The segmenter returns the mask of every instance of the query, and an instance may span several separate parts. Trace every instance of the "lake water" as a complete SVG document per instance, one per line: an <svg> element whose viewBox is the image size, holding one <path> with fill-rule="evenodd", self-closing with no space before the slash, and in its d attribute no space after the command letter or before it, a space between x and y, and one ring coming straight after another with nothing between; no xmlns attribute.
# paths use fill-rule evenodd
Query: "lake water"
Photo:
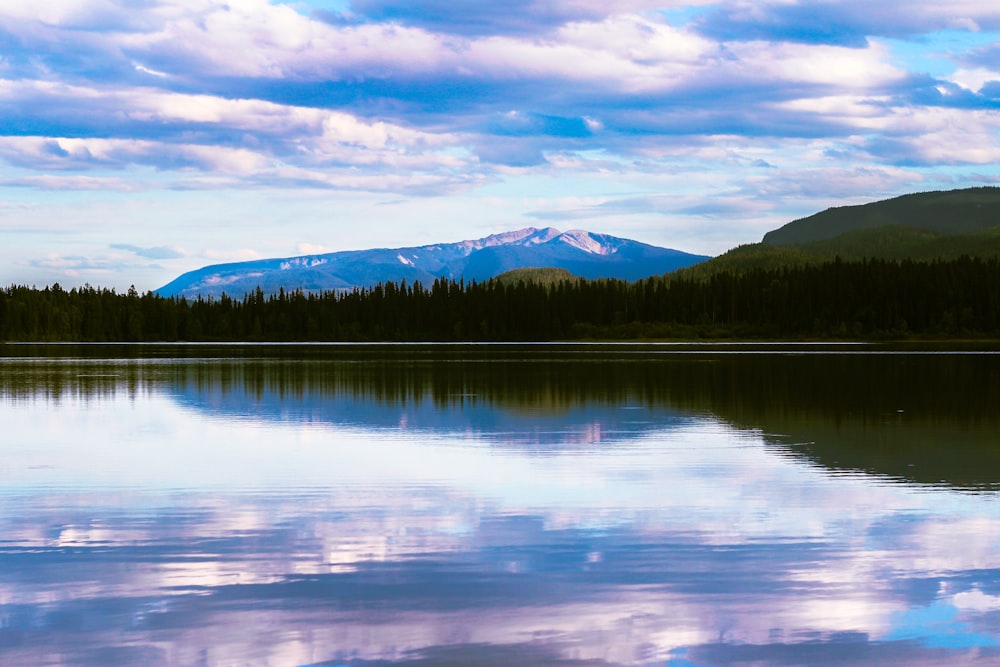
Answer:
<svg viewBox="0 0 1000 667"><path fill-rule="evenodd" d="M25 666L563 665L1000 665L1000 354L970 350L889 350L871 346L710 346L626 345L440 346L4 346L0 353L0 664Z"/></svg>

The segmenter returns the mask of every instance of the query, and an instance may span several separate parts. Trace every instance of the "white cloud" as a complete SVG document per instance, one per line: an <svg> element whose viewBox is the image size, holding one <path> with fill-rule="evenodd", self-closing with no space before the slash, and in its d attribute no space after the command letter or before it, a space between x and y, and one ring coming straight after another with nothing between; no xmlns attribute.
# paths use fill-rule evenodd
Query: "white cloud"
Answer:
<svg viewBox="0 0 1000 667"><path fill-rule="evenodd" d="M868 96L853 94L842 94L795 99L775 104L774 108L831 118L858 126L870 125L875 128L881 126L886 113L886 108L891 106L891 99L886 96Z"/></svg>
<svg viewBox="0 0 1000 667"><path fill-rule="evenodd" d="M137 71L159 78L169 78L169 75L163 72L157 71L137 63L133 65Z"/></svg>
<svg viewBox="0 0 1000 667"><path fill-rule="evenodd" d="M961 610L965 610L977 612L989 612L1000 611L1000 597L983 593L980 589L973 589L971 590L958 593L951 597L953 606Z"/></svg>
<svg viewBox="0 0 1000 667"><path fill-rule="evenodd" d="M741 62L735 67L752 80L793 83L797 82L817 84L838 90L866 90L903 80L905 72L890 64L888 48L874 42L866 49L848 48L835 46L780 43L747 42L728 46Z"/></svg>
<svg viewBox="0 0 1000 667"><path fill-rule="evenodd" d="M714 42L687 31L672 27L665 22L655 21L632 14L619 14L599 22L578 22L562 27L555 36L559 40L586 50L613 53L624 59L646 64L667 63L698 63L708 56L716 56L719 52L718 45Z"/></svg>
<svg viewBox="0 0 1000 667"><path fill-rule="evenodd" d="M113 0L48 0L44 2L35 2L31 0L5 0L0 10L0 18L10 18L37 22L46 26L76 28L99 28L111 25L118 26L128 23L129 8L127 3Z"/></svg>
<svg viewBox="0 0 1000 667"><path fill-rule="evenodd" d="M968 90L979 93L985 84L992 82L1000 82L1000 70L979 67L968 69L958 69L953 74L948 77L949 80Z"/></svg>
<svg viewBox="0 0 1000 667"><path fill-rule="evenodd" d="M280 105L265 101L170 93L147 89L93 88L0 80L0 98L23 104L26 99L46 109L62 107L70 112L87 100L91 107L80 112L98 120L103 110L127 123L140 124L132 132L151 135L149 139L22 136L0 136L0 156L11 164L34 170L84 170L142 165L169 171L195 169L218 176L255 177L254 186L260 185L260 177L285 175L305 181L369 180L380 191L390 182L468 182L468 172L475 166L450 149L460 144L460 134L422 132L385 121L366 121L345 112ZM212 141L214 137L240 131L251 138L245 147L221 145ZM351 171L353 167L399 171L399 177L363 174ZM197 126L175 136L157 137L165 126L189 127L192 122ZM53 177L47 175L37 182L43 185ZM186 142L186 138L200 139L201 143ZM100 182L92 179L89 184L99 188ZM321 170L307 175L303 170Z"/></svg>
<svg viewBox="0 0 1000 667"><path fill-rule="evenodd" d="M814 167L803 167L748 177L744 182L740 196L773 201L793 199L807 206L817 206L821 209L836 204L861 203L878 199L881 195L898 192L902 188L919 183L919 177L904 169L891 167L849 167L831 166L826 168Z"/></svg>
<svg viewBox="0 0 1000 667"><path fill-rule="evenodd" d="M557 78L574 81L600 81L602 87L624 91L664 90L698 75L706 67L733 70L719 45L688 30L634 14L617 14L600 21L568 23L548 38L497 36L467 38L435 34L425 29L393 24L334 26L308 19L286 6L247 0L229 7L207 4L198 13L162 17L163 24L155 31L125 33L115 37L121 48L138 55L143 70L171 76L212 75L301 80L337 80L357 77L394 78L415 73L494 78L500 80L528 77ZM865 50L799 45L750 43L729 46L756 78L771 76L790 81L805 80L829 84L859 86L899 75L882 61L883 53L870 54Z"/></svg>
<svg viewBox="0 0 1000 667"><path fill-rule="evenodd" d="M215 172L238 174L254 173L266 167L270 162L267 157L248 150L206 145L172 144L146 140L73 138L57 137L0 137L0 156L15 164L36 169L55 170L105 168L121 168L132 165L175 165L182 168L193 167ZM90 179L96 184L99 179Z"/></svg>
<svg viewBox="0 0 1000 667"><path fill-rule="evenodd" d="M42 270L51 274L72 279L90 279L106 281L121 273L137 274L157 267L149 262L150 258L139 258L133 251L120 252L95 251L82 254L70 254L58 252L50 252L41 257L29 258L26 264L36 270Z"/></svg>
<svg viewBox="0 0 1000 667"><path fill-rule="evenodd" d="M337 27L309 19L287 6L251 1L238 3L233 8L215 7L196 17L182 16L165 21L157 31L127 35L121 39L123 46L148 58L180 66L185 62L194 62L204 74L268 78L301 77L313 79L336 79L343 75L350 75L360 67L375 68L370 74L378 75L378 68L390 66L407 70L431 70L439 61L443 39L424 30L394 25L368 25ZM170 71L166 64L160 68Z"/></svg>
<svg viewBox="0 0 1000 667"><path fill-rule="evenodd" d="M883 119L884 129L880 138L871 139L870 150L879 158L930 165L961 164L974 164L987 165L1000 162L1000 118L993 111L940 108L912 108L896 110L890 115Z"/></svg>

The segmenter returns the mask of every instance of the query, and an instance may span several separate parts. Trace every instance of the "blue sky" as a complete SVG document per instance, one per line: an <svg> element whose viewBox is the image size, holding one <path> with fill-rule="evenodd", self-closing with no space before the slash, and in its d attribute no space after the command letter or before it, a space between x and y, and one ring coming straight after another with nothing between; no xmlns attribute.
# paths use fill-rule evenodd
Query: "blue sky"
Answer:
<svg viewBox="0 0 1000 667"><path fill-rule="evenodd" d="M158 287L184 271L212 263L328 251L455 241L529 226L588 229L699 253L718 254L788 221L834 205L861 203L910 192L1000 183L1000 4L989 2L730 0L512 0L502 4L465 0L48 0L5 0L0 6L0 283Z"/></svg>

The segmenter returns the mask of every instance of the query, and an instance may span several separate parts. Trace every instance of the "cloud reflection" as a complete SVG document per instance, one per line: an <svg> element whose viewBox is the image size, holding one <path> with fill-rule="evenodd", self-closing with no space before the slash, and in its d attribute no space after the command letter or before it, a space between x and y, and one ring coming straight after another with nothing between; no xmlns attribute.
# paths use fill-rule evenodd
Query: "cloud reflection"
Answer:
<svg viewBox="0 0 1000 667"><path fill-rule="evenodd" d="M726 399L745 385L718 383L718 378L753 377L772 399L797 396L779 404L793 417L823 403L771 367L798 363L773 357L749 364L717 356L597 365L553 359L495 365L487 374L480 360L459 364L233 360L4 362L0 417L5 425L0 498L0 663L60 665L491 665L964 664L1000 658L1000 516L988 489L975 494L822 465L790 454L764 426L776 423L765 398ZM941 408L933 416L940 428L968 425ZM797 427L825 438L827 421L815 417ZM857 406L848 398L830 409L848 412ZM901 360L934 375L934 364Z"/></svg>
<svg viewBox="0 0 1000 667"><path fill-rule="evenodd" d="M338 506L336 495L299 506L300 517L281 519L272 504L262 509L274 523L261 531L227 530L223 521L188 522L187 535L134 547L135 530L114 525L113 512L102 519L107 531L99 546L2 551L4 638L0 654L13 661L46 646L56 665L131 664L140 649L151 657L159 646L170 645L176 653L144 664L199 664L193 658L204 651L206 664L276 664L384 664L445 664L448 656L466 655L491 660L519 648L550 661L603 660L610 664L632 664L684 655L695 664L728 664L749 660L796 664L823 664L836 657L869 665L893 657L895 664L933 664L945 658L958 661L992 649L997 628L975 608L931 624L916 624L921 606L908 613L890 584L921 573L900 569L890 581L862 549L832 540L759 540L726 544L694 532L651 526L599 530L546 528L545 517L469 511L469 533L454 535L414 511L379 524L376 510L321 520L323 503ZM828 582L820 567L831 560L855 563L854 581ZM12 600L12 593L33 583L33 600ZM368 536L369 545L349 544L360 531ZM973 645L940 645L959 636ZM978 571L979 578L996 581L996 562L993 573ZM425 506L431 499L416 496L412 503ZM973 633L968 619L987 628ZM344 569L351 548L357 561ZM115 661L113 650L132 646ZM238 511L249 503L228 499ZM102 583L88 590L85 581Z"/></svg>

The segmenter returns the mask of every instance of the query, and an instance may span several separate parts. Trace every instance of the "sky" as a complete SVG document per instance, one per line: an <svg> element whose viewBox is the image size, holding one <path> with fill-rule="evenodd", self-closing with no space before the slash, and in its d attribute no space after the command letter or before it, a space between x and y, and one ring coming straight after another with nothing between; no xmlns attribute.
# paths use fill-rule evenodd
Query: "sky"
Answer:
<svg viewBox="0 0 1000 667"><path fill-rule="evenodd" d="M464 0L4 0L0 5L0 284L157 288L185 271L216 263L347 250L451 242L529 227L584 229L696 253L717 255L792 220L833 206L864 203L911 192L1000 184L1000 2L896 0L509 0L504 3Z"/></svg>

